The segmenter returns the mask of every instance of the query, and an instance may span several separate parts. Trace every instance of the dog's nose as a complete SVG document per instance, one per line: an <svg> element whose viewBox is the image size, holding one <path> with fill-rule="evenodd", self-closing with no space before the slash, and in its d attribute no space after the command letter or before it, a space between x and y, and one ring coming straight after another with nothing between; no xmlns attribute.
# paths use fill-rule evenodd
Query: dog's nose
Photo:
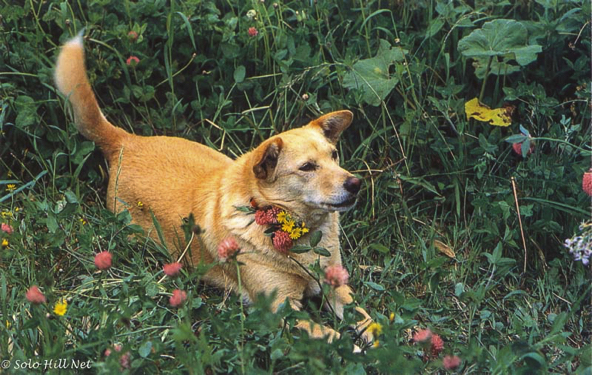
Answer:
<svg viewBox="0 0 592 375"><path fill-rule="evenodd" d="M344 188L349 192L355 195L359 192L361 185L361 180L355 177L348 177L345 182L344 184Z"/></svg>

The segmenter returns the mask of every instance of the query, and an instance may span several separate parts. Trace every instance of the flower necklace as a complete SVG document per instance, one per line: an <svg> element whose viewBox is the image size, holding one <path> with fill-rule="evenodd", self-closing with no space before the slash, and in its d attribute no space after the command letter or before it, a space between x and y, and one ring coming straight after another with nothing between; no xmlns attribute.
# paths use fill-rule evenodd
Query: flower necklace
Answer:
<svg viewBox="0 0 592 375"><path fill-rule="evenodd" d="M253 198L250 202L250 207L245 206L237 208L241 211L255 215L255 222L259 225L266 225L270 227L265 230L265 234L271 237L274 248L283 254L287 254L294 245L294 242L310 231L306 226L305 222L294 219L289 212L276 206L271 206L259 207Z"/></svg>

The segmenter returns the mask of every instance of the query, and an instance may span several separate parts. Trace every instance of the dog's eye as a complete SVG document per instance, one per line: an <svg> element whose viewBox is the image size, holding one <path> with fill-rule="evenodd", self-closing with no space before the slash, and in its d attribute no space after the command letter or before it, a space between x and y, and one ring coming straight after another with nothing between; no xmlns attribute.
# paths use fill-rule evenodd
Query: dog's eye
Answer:
<svg viewBox="0 0 592 375"><path fill-rule="evenodd" d="M332 158L333 160L337 160L339 155L337 151L338 150L333 150L332 153Z"/></svg>
<svg viewBox="0 0 592 375"><path fill-rule="evenodd" d="M317 169L317 166L313 163L308 162L304 164L299 168L302 171L313 171Z"/></svg>

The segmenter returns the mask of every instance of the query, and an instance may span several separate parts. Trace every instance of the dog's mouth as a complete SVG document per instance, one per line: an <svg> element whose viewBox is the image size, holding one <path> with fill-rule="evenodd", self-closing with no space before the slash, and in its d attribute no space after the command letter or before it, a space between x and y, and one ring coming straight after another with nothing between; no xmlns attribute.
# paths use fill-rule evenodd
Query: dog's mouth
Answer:
<svg viewBox="0 0 592 375"><path fill-rule="evenodd" d="M332 203L325 203L324 205L336 211L344 211L348 210L354 206L357 200L357 196L353 196L353 197L347 199L341 202L336 204Z"/></svg>

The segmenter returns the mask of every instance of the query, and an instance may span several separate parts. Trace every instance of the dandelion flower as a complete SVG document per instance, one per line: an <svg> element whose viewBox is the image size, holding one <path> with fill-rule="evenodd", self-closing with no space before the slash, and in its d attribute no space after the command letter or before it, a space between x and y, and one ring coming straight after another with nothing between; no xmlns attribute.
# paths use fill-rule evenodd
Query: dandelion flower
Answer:
<svg viewBox="0 0 592 375"><path fill-rule="evenodd" d="M282 225L282 226L281 230L285 232L289 233L293 230L295 223L293 220L286 220Z"/></svg>
<svg viewBox="0 0 592 375"><path fill-rule="evenodd" d="M13 233L13 229L11 225L4 223L2 223L0 227L0 230L3 232L7 233L9 235Z"/></svg>
<svg viewBox="0 0 592 375"><path fill-rule="evenodd" d="M95 256L94 261L95 266L99 269L102 270L107 270L111 267L112 261L112 255L111 253L107 251L103 251Z"/></svg>
<svg viewBox="0 0 592 375"><path fill-rule="evenodd" d="M12 191L16 190L16 185L14 184L7 184L6 189L7 192L14 192Z"/></svg>
<svg viewBox="0 0 592 375"><path fill-rule="evenodd" d="M175 289L172 294L172 295L169 300L170 305L173 307L179 307L186 301L187 297L187 296L186 292L178 289Z"/></svg>
<svg viewBox="0 0 592 375"><path fill-rule="evenodd" d="M367 330L375 337L379 336L382 332L382 325L378 323L374 322L368 326Z"/></svg>
<svg viewBox="0 0 592 375"><path fill-rule="evenodd" d="M293 228L289 234L289 235L292 240L296 240L300 238L302 235L302 229L300 228Z"/></svg>
<svg viewBox="0 0 592 375"><path fill-rule="evenodd" d="M61 316L65 315L67 311L67 307L68 305L67 301L63 299L63 300L57 302L54 307L54 310L53 310L56 315Z"/></svg>
<svg viewBox="0 0 592 375"><path fill-rule="evenodd" d="M461 363L461 359L457 356L452 356L448 355L443 358L443 365L446 370L453 370L457 368L460 364Z"/></svg>
<svg viewBox="0 0 592 375"><path fill-rule="evenodd" d="M181 263L177 262L174 262L169 264L165 264L163 267L163 271L167 276L172 277L178 276L182 267Z"/></svg>
<svg viewBox="0 0 592 375"><path fill-rule="evenodd" d="M325 282L335 288L339 287L348 283L349 275L346 269L340 265L334 265L326 268L325 271Z"/></svg>
<svg viewBox="0 0 592 375"><path fill-rule="evenodd" d="M5 237L3 240L2 238L1 246L5 248L9 246L9 242Z"/></svg>
<svg viewBox="0 0 592 375"><path fill-rule="evenodd" d="M46 298L42 292L41 292L37 286L31 286L26 293L26 299L30 302L34 304L42 304L46 302Z"/></svg>
<svg viewBox="0 0 592 375"><path fill-rule="evenodd" d="M282 224L284 224L290 217L287 212L282 210L282 211L278 213L277 217L277 221Z"/></svg>
<svg viewBox="0 0 592 375"><path fill-rule="evenodd" d="M392 322L394 321L395 317L395 313L393 312L391 312L389 316L389 321Z"/></svg>

